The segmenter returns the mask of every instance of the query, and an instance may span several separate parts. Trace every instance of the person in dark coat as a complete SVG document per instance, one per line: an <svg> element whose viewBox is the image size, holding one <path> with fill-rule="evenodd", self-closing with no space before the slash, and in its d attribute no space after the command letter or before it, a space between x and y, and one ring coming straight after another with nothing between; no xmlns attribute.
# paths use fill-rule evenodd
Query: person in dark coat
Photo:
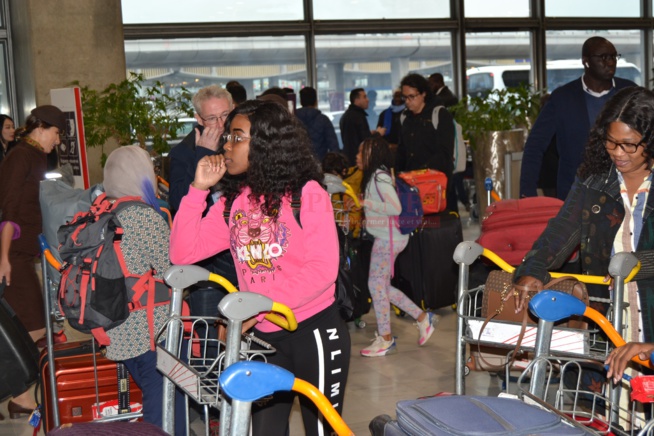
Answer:
<svg viewBox="0 0 654 436"><path fill-rule="evenodd" d="M317 93L314 87L305 87L300 90L300 103L302 107L296 111L296 115L306 128L312 143L313 152L320 162L329 151L335 152L339 151L338 140L333 125L327 116L321 113L317 106Z"/></svg>
<svg viewBox="0 0 654 436"><path fill-rule="evenodd" d="M421 74L409 74L402 79L401 84L402 94L407 108L403 113L404 118L396 159L396 171L409 171L428 168L444 172L448 179L446 194L448 210L454 211L458 210L452 179L455 132L453 118L449 111L444 109L438 111L438 129L435 129L432 120L432 114L436 106L443 105L432 94L427 81Z"/></svg>
<svg viewBox="0 0 654 436"><path fill-rule="evenodd" d="M369 101L366 92L363 88L355 88L350 93L350 105L341 118L339 125L340 125L344 153L348 158L350 166L356 165L356 157L361 143L372 134L368 124L366 111L369 106ZM382 135L385 133L379 128L376 130Z"/></svg>
<svg viewBox="0 0 654 436"><path fill-rule="evenodd" d="M524 149L520 179L520 197L537 196L537 186L544 155L552 140L555 139L558 155L565 158L559 158L556 187L558 198L565 199L574 180L577 169L581 163L584 147L587 141L590 129L605 103L620 89L631 86L636 86L635 82L614 77L619 56L613 44L603 37L590 37L583 45L582 50L583 76L554 90L548 102L540 113L528 137Z"/></svg>
<svg viewBox="0 0 654 436"><path fill-rule="evenodd" d="M434 95L439 97L442 101L444 106L449 107L456 105L458 102L458 97L445 85L443 75L440 73L435 73L429 76L428 80L431 90Z"/></svg>
<svg viewBox="0 0 654 436"><path fill-rule="evenodd" d="M529 290L541 291L550 278L549 272L562 266L572 252L579 246L582 274L606 276L612 254L622 252L631 252L640 260L641 267L635 278L624 286L624 301L629 303L626 311L625 332L626 348L614 350L607 360L611 366L608 375L620 380L628 359L643 351L642 343L654 343L654 190L652 170L654 163L654 93L642 87L630 87L619 91L606 103L590 133L584 152L584 158L571 189L559 213L549 223L515 272L515 286L508 294L514 295L517 310L526 310ZM609 298L609 286L587 285L591 296Z"/></svg>

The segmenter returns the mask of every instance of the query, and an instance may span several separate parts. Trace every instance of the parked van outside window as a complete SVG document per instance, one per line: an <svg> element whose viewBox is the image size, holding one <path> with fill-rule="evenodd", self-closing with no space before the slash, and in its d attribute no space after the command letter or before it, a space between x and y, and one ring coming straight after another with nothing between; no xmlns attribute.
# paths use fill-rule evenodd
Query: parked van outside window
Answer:
<svg viewBox="0 0 654 436"><path fill-rule="evenodd" d="M516 87L522 84L529 84L531 66L527 64L505 65L477 67L466 70L468 95L472 97L485 97L494 89L502 90L511 87ZM559 60L547 62L547 89L549 93L555 89L567 83L580 77L584 71L581 60ZM641 84L641 74L638 67L621 59L617 63L616 76Z"/></svg>

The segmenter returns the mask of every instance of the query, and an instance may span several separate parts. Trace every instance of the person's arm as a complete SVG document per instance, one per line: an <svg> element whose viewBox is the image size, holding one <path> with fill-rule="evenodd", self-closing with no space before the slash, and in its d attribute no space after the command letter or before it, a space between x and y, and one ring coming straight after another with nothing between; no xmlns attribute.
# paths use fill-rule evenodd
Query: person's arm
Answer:
<svg viewBox="0 0 654 436"><path fill-rule="evenodd" d="M556 103L550 99L541 111L528 136L524 149L521 167L520 182L520 197L528 197L537 196L537 188L543 157L556 132Z"/></svg>
<svg viewBox="0 0 654 436"><path fill-rule="evenodd" d="M179 211L175 217L171 234L170 251L170 260L176 264L184 264L193 263L207 258L229 248L229 228L223 216L224 200L219 202L210 208L205 218L202 218L202 214L206 207L206 200L210 187L214 185L222 178L226 171L223 155L215 155L203 158L198 164L193 182L190 187L188 193L182 200Z"/></svg>
<svg viewBox="0 0 654 436"><path fill-rule="evenodd" d="M581 220L586 189L577 178L565 202L556 216L549 221L547 226L525 257L523 261L516 269L514 283L519 283L522 277L529 276L543 283L548 283L551 279L549 271L559 269L577 248L581 239ZM524 295L520 298L524 301Z"/></svg>
<svg viewBox="0 0 654 436"><path fill-rule="evenodd" d="M654 350L654 343L630 342L613 350L609 355L605 361L605 364L610 366L607 372L607 379L613 378L614 383L618 383L622 377L625 370L628 364L633 357L638 356L639 359L646 361L650 360L650 356Z"/></svg>
<svg viewBox="0 0 654 436"><path fill-rule="evenodd" d="M198 162L204 157L217 154L219 136L217 128L212 129L204 128L200 134L200 128L196 127L185 139L172 149L170 153L169 196L169 204L174 211L178 210L182 199L188 192L189 186L193 180Z"/></svg>
<svg viewBox="0 0 654 436"><path fill-rule="evenodd" d="M5 280L7 285L11 285L11 266L9 256L10 249L12 240L17 239L20 235L20 230L16 223L5 221L0 224L0 281Z"/></svg>

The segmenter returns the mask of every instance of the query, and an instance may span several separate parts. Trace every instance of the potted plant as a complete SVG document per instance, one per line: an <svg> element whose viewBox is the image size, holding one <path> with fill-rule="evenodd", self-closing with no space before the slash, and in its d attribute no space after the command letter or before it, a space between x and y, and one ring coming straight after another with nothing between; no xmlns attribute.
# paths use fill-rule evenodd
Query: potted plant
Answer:
<svg viewBox="0 0 654 436"><path fill-rule="evenodd" d="M536 118L540 109L541 92L535 92L530 86L522 85L518 87L492 91L485 97L466 97L451 109L458 123L462 126L465 137L469 140L473 155L475 185L478 198L480 216L483 216L486 205L484 180L489 176L493 182L493 188L502 198L505 186L505 167L504 158L507 153L522 151L528 132Z"/></svg>
<svg viewBox="0 0 654 436"><path fill-rule="evenodd" d="M144 76L140 74L130 73L130 77L117 84L111 84L101 91L91 89L76 82L71 83L81 88L82 107L84 118L84 127L87 147L101 146L102 150L101 163L103 167L107 156L104 152L104 146L110 138L114 138L120 146L137 144L156 155L160 155L168 151L168 140L176 138L182 124L178 118L192 116L191 94L184 87L180 93L170 95L165 92L165 85L158 81L152 86L144 86Z"/></svg>

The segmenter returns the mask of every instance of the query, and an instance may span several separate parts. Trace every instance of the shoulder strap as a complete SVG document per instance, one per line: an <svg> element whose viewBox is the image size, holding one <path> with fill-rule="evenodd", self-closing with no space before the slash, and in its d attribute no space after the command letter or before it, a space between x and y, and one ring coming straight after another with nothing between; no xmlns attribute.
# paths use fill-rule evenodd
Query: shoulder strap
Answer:
<svg viewBox="0 0 654 436"><path fill-rule="evenodd" d="M439 119L439 115L440 109L444 106L435 106L432 113L432 123L436 131L438 129Z"/></svg>

